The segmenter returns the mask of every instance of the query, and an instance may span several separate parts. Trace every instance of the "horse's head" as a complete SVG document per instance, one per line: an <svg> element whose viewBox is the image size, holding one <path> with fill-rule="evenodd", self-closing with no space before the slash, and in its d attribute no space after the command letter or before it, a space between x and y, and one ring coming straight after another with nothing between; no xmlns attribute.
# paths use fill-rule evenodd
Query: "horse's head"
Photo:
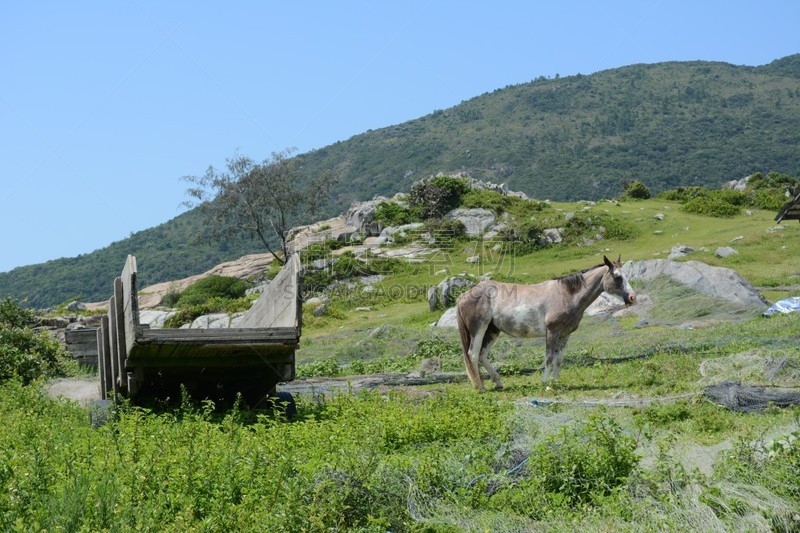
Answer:
<svg viewBox="0 0 800 533"><path fill-rule="evenodd" d="M615 263L611 261L604 255L604 264L608 267L608 271L603 278L603 288L605 292L620 297L626 305L630 306L636 303L636 295L631 286L627 278L622 271L621 255Z"/></svg>

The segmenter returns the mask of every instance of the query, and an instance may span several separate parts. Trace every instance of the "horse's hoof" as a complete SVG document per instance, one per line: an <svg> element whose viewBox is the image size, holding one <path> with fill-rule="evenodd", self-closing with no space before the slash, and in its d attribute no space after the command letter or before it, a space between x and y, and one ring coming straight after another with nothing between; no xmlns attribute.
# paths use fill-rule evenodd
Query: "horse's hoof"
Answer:
<svg viewBox="0 0 800 533"><path fill-rule="evenodd" d="M494 388L495 391L500 391L504 390L504 389L503 385L496 385Z"/></svg>

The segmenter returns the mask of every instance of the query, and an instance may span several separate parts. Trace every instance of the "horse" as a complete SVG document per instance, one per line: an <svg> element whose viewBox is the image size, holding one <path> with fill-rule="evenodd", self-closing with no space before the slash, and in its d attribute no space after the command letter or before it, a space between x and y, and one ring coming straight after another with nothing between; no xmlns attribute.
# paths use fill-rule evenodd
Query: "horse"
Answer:
<svg viewBox="0 0 800 533"><path fill-rule="evenodd" d="M561 357L570 335L578 328L585 311L604 291L621 298L627 306L636 304L636 296L621 268L621 255L614 263L604 256L604 263L563 277L531 285L484 281L472 287L457 299L456 319L468 376L473 386L482 393L485 389L478 366L483 364L495 385L495 390L502 390L502 379L489 362L487 354L501 332L511 336L524 338L546 336L545 366L542 381L546 382L551 375L558 380Z"/></svg>

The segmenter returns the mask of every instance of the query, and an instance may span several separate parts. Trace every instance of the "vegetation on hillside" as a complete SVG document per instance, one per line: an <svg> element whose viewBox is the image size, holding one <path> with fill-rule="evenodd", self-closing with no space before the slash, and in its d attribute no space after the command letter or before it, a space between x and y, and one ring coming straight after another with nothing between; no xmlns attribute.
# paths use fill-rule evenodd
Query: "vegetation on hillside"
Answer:
<svg viewBox="0 0 800 533"><path fill-rule="evenodd" d="M345 210L351 202L411 189L412 182L440 172L465 171L476 178L508 183L510 187L542 200L596 200L616 197L626 182L641 181L653 195L679 187L718 188L721 182L737 179L755 172L800 174L800 129L800 55L792 55L759 68L701 61L636 65L585 75L548 79L541 78L488 93L412 121L364 133L297 157L305 175L319 176L336 167L340 181L322 212L330 217ZM128 253L138 255L142 286L198 274L223 261L263 250L263 243L246 238L207 241L198 212L193 210L157 227L137 233L95 252L0 273L0 295L8 295L33 307L48 307L75 297L92 302L106 299Z"/></svg>
<svg viewBox="0 0 800 533"><path fill-rule="evenodd" d="M156 409L120 404L105 425L92 428L85 409L74 403L46 398L38 381L11 377L0 385L0 530L208 530L495 531L524 530L642 531L797 530L799 519L800 412L773 408L750 414L730 412L703 399L702 387L718 376L701 372L702 364L728 365L738 378L777 386L798 383L800 322L797 316L762 318L719 314L718 301L666 287L648 292L658 304L645 317L587 317L572 337L559 381L541 384L542 341L500 338L491 353L504 376L505 391L477 395L466 381L375 392L298 395L298 415L289 423L280 412L223 408L185 398L178 409ZM774 212L758 209L726 218L685 212L681 206L697 193L674 199L657 198L570 204L518 200L483 191L461 193L460 204L490 206L516 219L565 223L575 220L571 245L549 246L516 256L513 264L488 262L467 266L462 255L476 241L456 240L447 266L478 275L480 268L507 279L532 283L592 265L601 254L622 251L626 259L651 258L681 239L690 239L702 261L721 264L712 247L738 237L740 254L724 261L760 284L784 284L798 274L795 258L800 248L796 224L767 232ZM463 362L455 332L435 332L429 324L441 314L428 311L424 290L443 277L437 257L418 264L372 258L368 264L346 253L327 272L347 279L367 268L387 274L374 291L334 295L331 315L305 320L297 373L304 376L418 370L427 359L439 358L442 370L463 377ZM173 298L195 304L238 299L243 286L229 278L209 278ZM672 398L670 402L630 408L596 408L582 400ZM13 305L0 307L12 325L29 323L30 312ZM310 258L328 258L341 243L326 241L307 250ZM718 195L743 209L754 189ZM589 244L578 238L602 223L608 238ZM705 327L679 325L714 312L717 321ZM781 367L771 378L764 376L765 361L782 360ZM786 179L773 177L776 191Z"/></svg>
<svg viewBox="0 0 800 533"><path fill-rule="evenodd" d="M543 79L499 89L412 121L363 133L350 139L300 156L309 172L323 165L339 164L344 170L336 201L341 208L354 199L363 200L376 193L391 195L399 189L408 189L415 180L441 172L465 171L475 178L508 183L511 188L540 199L565 200L595 200L612 197L627 182L640 179L655 194L674 187L698 185L716 189L723 182L763 170L800 174L800 156L794 148L800 140L795 124L800 114L800 54L757 68L702 61L634 65L587 75Z"/></svg>
<svg viewBox="0 0 800 533"><path fill-rule="evenodd" d="M26 384L42 378L48 378L64 375L68 369L74 369L75 364L60 343L45 332L34 330L38 320L32 311L23 308L15 301L9 298L0 300L0 383L11 380L17 380Z"/></svg>

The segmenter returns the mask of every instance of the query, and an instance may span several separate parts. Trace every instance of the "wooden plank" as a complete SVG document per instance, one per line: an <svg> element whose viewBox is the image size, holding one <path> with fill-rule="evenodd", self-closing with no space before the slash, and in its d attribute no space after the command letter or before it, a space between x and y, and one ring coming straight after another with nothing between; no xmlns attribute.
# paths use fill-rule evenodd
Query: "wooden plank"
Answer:
<svg viewBox="0 0 800 533"><path fill-rule="evenodd" d="M297 303L301 300L299 279L301 268L299 254L293 254L275 278L270 282L269 286L240 321L239 327L246 328L291 327L297 329L299 334L301 314Z"/></svg>
<svg viewBox="0 0 800 533"><path fill-rule="evenodd" d="M83 329L69 330L65 331L65 344L72 357L82 364L97 366L99 365L98 352L98 345L97 341L99 328L81 328Z"/></svg>
<svg viewBox="0 0 800 533"><path fill-rule="evenodd" d="M143 330L140 334L138 346L143 346L150 343L175 344L221 344L221 350L225 350L225 345L248 344L297 344L300 340L294 328L282 327L284 328L239 328L157 329Z"/></svg>
<svg viewBox="0 0 800 533"><path fill-rule="evenodd" d="M126 354L130 352L136 340L139 328L139 317L137 287L137 265L135 256L128 255L121 277L122 285L122 296L121 300L123 305L122 314L124 318L124 330L125 350Z"/></svg>
<svg viewBox="0 0 800 533"><path fill-rule="evenodd" d="M119 385L117 378L119 371L118 369L119 359L118 349L119 345L116 338L117 333L116 322L116 314L117 308L115 296L112 296L109 302L109 310L107 316L108 324L109 354L108 353L109 367L111 369L110 382L111 388L108 390L113 390L113 395L115 400L120 392Z"/></svg>
<svg viewBox="0 0 800 533"><path fill-rule="evenodd" d="M124 309L123 308L123 285L121 277L116 277L114 283L114 321L110 325L114 332L116 363L116 369L115 380L119 385L119 390L123 395L127 395L127 379L126 364L127 356Z"/></svg>
<svg viewBox="0 0 800 533"><path fill-rule="evenodd" d="M108 391L113 390L111 369L110 362L110 353L108 329L108 316L104 315L101 319L100 327L97 330L98 368L100 383L101 399L108 399Z"/></svg>

